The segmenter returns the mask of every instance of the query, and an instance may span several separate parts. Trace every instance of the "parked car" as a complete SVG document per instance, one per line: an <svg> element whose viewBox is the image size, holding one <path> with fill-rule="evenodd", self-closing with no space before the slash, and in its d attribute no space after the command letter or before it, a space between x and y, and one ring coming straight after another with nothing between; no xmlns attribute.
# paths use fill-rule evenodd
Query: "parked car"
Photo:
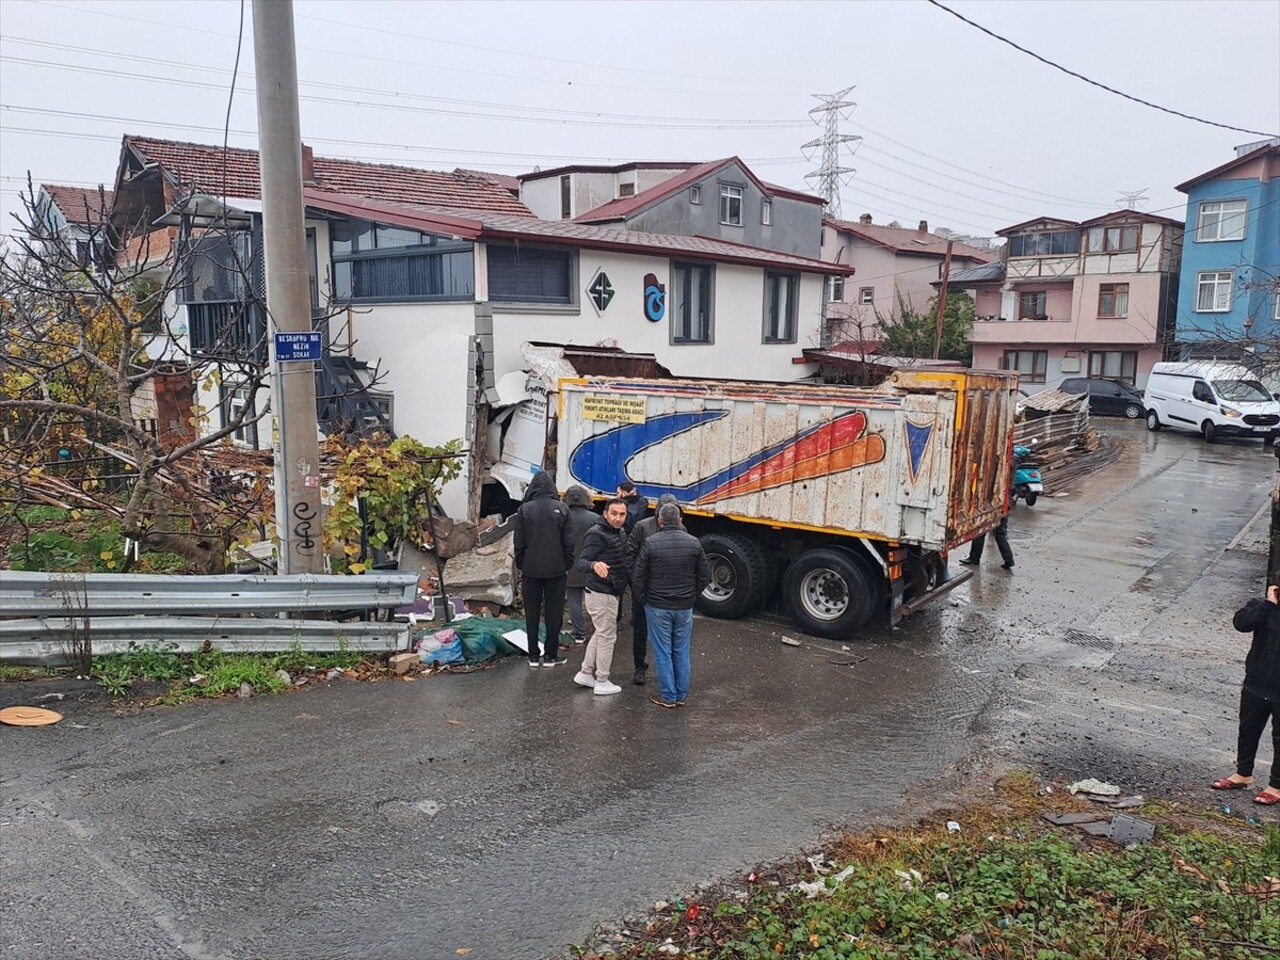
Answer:
<svg viewBox="0 0 1280 960"><path fill-rule="evenodd" d="M1058 389L1066 393L1081 394L1088 394L1090 413L1096 415L1108 415L1123 416L1133 420L1142 418L1145 410L1142 393L1132 386L1114 380L1076 377L1065 379Z"/></svg>

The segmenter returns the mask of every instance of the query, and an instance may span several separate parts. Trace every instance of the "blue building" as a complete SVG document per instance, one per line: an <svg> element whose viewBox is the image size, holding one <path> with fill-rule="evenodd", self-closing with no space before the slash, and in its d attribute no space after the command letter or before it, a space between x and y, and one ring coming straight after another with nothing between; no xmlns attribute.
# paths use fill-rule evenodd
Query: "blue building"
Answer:
<svg viewBox="0 0 1280 960"><path fill-rule="evenodd" d="M1186 229L1181 265L1175 338L1186 347L1234 341L1246 346L1249 340L1263 338L1273 341L1280 333L1280 137L1237 148L1235 159L1177 186L1178 190L1187 194Z"/></svg>

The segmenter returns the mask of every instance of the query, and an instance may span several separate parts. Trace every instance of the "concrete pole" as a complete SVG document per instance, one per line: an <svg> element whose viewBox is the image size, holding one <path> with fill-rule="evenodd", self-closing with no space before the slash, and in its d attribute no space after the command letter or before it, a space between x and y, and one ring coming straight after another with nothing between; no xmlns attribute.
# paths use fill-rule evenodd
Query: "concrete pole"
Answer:
<svg viewBox="0 0 1280 960"><path fill-rule="evenodd" d="M275 459L276 513L279 573L323 573L317 413L313 360L279 360L275 333L311 333L312 323L302 184L302 158L292 0L253 0L253 17L269 329Z"/></svg>

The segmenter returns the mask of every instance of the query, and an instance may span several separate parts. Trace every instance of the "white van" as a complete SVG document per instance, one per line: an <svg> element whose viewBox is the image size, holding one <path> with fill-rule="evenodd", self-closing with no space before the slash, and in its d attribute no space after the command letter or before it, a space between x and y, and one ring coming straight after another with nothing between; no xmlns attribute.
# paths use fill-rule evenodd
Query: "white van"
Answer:
<svg viewBox="0 0 1280 960"><path fill-rule="evenodd" d="M1273 442L1280 431L1280 404L1248 368L1230 363L1216 362L1171 363L1155 363L1147 383L1143 401L1148 429L1154 431L1167 427L1201 433L1206 442L1212 443L1217 436L1249 436Z"/></svg>

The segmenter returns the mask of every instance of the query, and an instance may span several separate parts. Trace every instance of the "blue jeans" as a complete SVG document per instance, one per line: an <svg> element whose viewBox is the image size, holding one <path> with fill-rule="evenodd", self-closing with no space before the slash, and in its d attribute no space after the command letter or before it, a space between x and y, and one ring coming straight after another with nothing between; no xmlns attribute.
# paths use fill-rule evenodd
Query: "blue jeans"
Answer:
<svg viewBox="0 0 1280 960"><path fill-rule="evenodd" d="M687 699L691 670L690 657L693 620L693 609L667 609L646 605L645 611L649 642L661 698L668 703L682 703Z"/></svg>

